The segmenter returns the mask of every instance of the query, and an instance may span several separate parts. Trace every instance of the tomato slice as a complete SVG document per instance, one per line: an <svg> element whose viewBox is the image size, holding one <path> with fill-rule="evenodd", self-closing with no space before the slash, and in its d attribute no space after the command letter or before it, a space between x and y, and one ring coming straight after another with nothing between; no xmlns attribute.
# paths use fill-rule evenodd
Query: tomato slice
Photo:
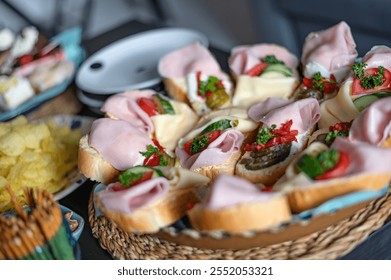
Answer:
<svg viewBox="0 0 391 280"><path fill-rule="evenodd" d="M361 80L357 78L356 77L353 81L352 88L352 95L363 94L367 94L374 93L380 91L390 91L391 93L391 72L388 70L384 68L385 73L384 74L383 80L383 84L379 86L372 88L367 89L362 87ZM372 76L377 74L378 70L378 68L371 68L364 70Z"/></svg>
<svg viewBox="0 0 391 280"><path fill-rule="evenodd" d="M137 100L137 103L142 110L151 117L151 116L158 115L157 106L153 101L153 99L144 97Z"/></svg>
<svg viewBox="0 0 391 280"><path fill-rule="evenodd" d="M153 138L152 140L153 142L159 150L160 152L164 152L164 147L161 146L157 139Z"/></svg>
<svg viewBox="0 0 391 280"><path fill-rule="evenodd" d="M348 154L344 153L346 152L339 151L339 160L335 166L324 173L323 174L316 177L315 180L323 180L335 178L340 176L344 174L348 168L350 164L350 160Z"/></svg>
<svg viewBox="0 0 391 280"><path fill-rule="evenodd" d="M223 131L221 130L214 130L216 131L212 131L203 135L207 137L209 141L205 146L204 145L200 151L200 152L204 150L214 141L221 135ZM193 139L188 141L184 144L184 148L185 152L189 155L193 155L194 153L191 152L191 148L193 144L194 138ZM199 137L201 136L196 136Z"/></svg>
<svg viewBox="0 0 391 280"><path fill-rule="evenodd" d="M150 156L144 159L143 164L145 166L149 166L153 167L155 166L159 166L160 162L160 156L155 153Z"/></svg>
<svg viewBox="0 0 391 280"><path fill-rule="evenodd" d="M259 76L264 70L268 65L268 63L264 62L260 62L254 66L246 72L245 71L245 75L247 75L253 77Z"/></svg>
<svg viewBox="0 0 391 280"><path fill-rule="evenodd" d="M110 187L112 191L122 191L130 187L132 187L139 184L149 180L152 178L154 172L152 171L148 172L146 172L140 179L135 181L131 186L127 187L123 186L122 184L118 182L114 184L114 185Z"/></svg>

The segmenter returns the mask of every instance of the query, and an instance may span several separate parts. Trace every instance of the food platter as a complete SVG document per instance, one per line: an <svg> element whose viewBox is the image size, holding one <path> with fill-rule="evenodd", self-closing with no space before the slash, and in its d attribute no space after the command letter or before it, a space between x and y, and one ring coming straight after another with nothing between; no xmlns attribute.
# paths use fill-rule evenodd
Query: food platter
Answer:
<svg viewBox="0 0 391 280"><path fill-rule="evenodd" d="M21 114L27 113L40 105L45 102L55 97L64 92L67 88L74 80L74 75L61 83L47 90L36 95L30 99L13 109L4 111L0 109L0 121L5 121L13 118ZM84 50L79 44L81 36L81 30L78 28L74 28L59 34L51 39L50 42L57 43L63 46L65 54L68 60L72 62L77 67L83 60L85 55Z"/></svg>

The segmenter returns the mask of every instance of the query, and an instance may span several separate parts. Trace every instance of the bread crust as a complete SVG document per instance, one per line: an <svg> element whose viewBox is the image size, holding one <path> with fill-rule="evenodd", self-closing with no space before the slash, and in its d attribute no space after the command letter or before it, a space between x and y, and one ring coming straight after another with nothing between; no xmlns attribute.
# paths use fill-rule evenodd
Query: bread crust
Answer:
<svg viewBox="0 0 391 280"><path fill-rule="evenodd" d="M204 208L200 205L197 205L188 212L189 219L194 228L203 231L208 231L221 230L232 233L239 233L248 230L263 230L280 224L287 221L291 220L291 214L286 197L282 195L262 203L246 204L242 204L232 207L215 210Z"/></svg>
<svg viewBox="0 0 391 280"><path fill-rule="evenodd" d="M287 192L289 204L293 213L297 213L314 208L333 198L354 192L364 190L379 190L386 186L389 182L390 174L381 174L371 175L365 174L347 178L341 178L329 180L323 184L320 184L316 186L311 186L300 188L293 188Z"/></svg>
<svg viewBox="0 0 391 280"><path fill-rule="evenodd" d="M98 208L105 216L116 224L124 231L130 233L155 233L161 228L171 224L183 217L191 205L198 202L199 198L194 188L186 188L179 190L171 191L163 198L152 204L140 208L130 214L126 214L106 209L96 195L94 200Z"/></svg>
<svg viewBox="0 0 391 280"><path fill-rule="evenodd" d="M79 144L78 163L78 168L81 173L88 178L93 181L100 182L106 184L116 181L120 172L120 171L116 169L97 152L93 147L89 146L88 141L88 134L83 136L80 140Z"/></svg>
<svg viewBox="0 0 391 280"><path fill-rule="evenodd" d="M187 97L187 91L186 84L184 80L184 78L174 79L164 78L163 81L165 88L169 95L175 99L175 100L186 103L190 106L192 106L191 105Z"/></svg>

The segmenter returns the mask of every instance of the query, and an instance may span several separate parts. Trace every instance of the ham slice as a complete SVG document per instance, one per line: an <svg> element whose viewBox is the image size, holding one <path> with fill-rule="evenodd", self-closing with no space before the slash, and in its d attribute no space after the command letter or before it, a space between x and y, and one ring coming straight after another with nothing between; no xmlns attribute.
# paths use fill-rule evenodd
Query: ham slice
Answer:
<svg viewBox="0 0 391 280"><path fill-rule="evenodd" d="M298 64L298 59L285 48L281 46L274 44L258 44L256 45L245 45L237 47L232 49L231 54L229 60L229 66L232 71L238 76L245 73L261 61L262 58L268 55L275 55L276 58L284 62L286 66L290 67L293 70L297 68Z"/></svg>
<svg viewBox="0 0 391 280"><path fill-rule="evenodd" d="M158 66L158 71L160 75L164 78L173 79L182 78L188 75L188 74L200 71L204 74L210 76L215 76L222 79L226 76L221 69L217 61L209 51L209 50L202 45L198 42L179 49L173 51L167 54L160 59Z"/></svg>
<svg viewBox="0 0 391 280"><path fill-rule="evenodd" d="M97 194L101 202L106 209L126 214L130 214L142 207L149 205L165 196L169 191L170 186L166 178L162 177L149 180L137 185L125 189L120 191L113 191L112 188L118 185L122 185L119 183L114 183L107 186L105 190L98 192Z"/></svg>
<svg viewBox="0 0 391 280"><path fill-rule="evenodd" d="M141 109L137 103L138 98L151 98L156 92L152 90L132 90L134 91L129 91L119 94L114 95L108 98L102 106L101 111L114 117L122 120L126 121L136 127L141 131L150 134L154 132L154 127L150 117Z"/></svg>
<svg viewBox="0 0 391 280"><path fill-rule="evenodd" d="M388 69L389 70L391 70L391 48L390 48L386 46L375 46L371 48L371 49L368 53L367 52L361 61L367 64L367 68L377 68L378 66L382 66Z"/></svg>
<svg viewBox="0 0 391 280"><path fill-rule="evenodd" d="M274 124L278 126L292 119L293 123L291 129L294 130L298 130L299 134L305 133L316 124L320 117L320 110L318 100L311 98L307 98L294 102L276 98L269 98L265 101L254 105L247 111L250 118L257 122L261 122L266 126L270 126Z"/></svg>
<svg viewBox="0 0 391 280"><path fill-rule="evenodd" d="M143 133L137 128L125 121L106 118L101 118L93 122L89 136L89 145L98 151L100 155L118 170L125 170L138 164L141 164L144 158L140 153L142 151L146 151L146 147L154 144L147 134Z"/></svg>
<svg viewBox="0 0 391 280"><path fill-rule="evenodd" d="M322 76L329 78L330 74L334 74L338 82L340 82L347 75L357 56L356 45L349 26L343 21L325 30L311 33L306 37L303 47L301 62L304 67L304 75L307 77L312 77L314 73L321 72Z"/></svg>
<svg viewBox="0 0 391 280"><path fill-rule="evenodd" d="M217 178L212 187L206 200L204 201L203 206L207 208L215 210L220 209L231 207L239 204L260 203L270 200L274 197L279 195L278 193L266 192L262 192L254 185L248 181L240 177L223 174Z"/></svg>
<svg viewBox="0 0 391 280"><path fill-rule="evenodd" d="M233 129L228 129L223 133L214 141L203 151L199 153L190 156L185 152L183 148L176 147L176 155L179 159L182 166L185 168L192 170L202 167L223 164L228 160L232 153L239 151L244 139L243 135L240 131Z"/></svg>
<svg viewBox="0 0 391 280"><path fill-rule="evenodd" d="M357 141L366 142L375 145L379 145L385 140L391 136L391 97L387 97L389 98L384 98L374 103L364 111L353 121L349 134L349 139L353 141Z"/></svg>
<svg viewBox="0 0 391 280"><path fill-rule="evenodd" d="M391 173L391 149L380 148L372 145L360 142L351 142L341 137L337 137L331 146L333 148L343 151L349 155L350 165L347 171L343 177L351 176L361 174L359 173L372 174Z"/></svg>

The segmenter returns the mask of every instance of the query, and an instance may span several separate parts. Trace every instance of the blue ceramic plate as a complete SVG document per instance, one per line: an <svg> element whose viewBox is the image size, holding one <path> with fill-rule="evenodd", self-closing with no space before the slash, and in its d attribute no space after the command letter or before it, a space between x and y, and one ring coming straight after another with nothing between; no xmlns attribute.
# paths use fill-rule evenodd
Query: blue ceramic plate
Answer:
<svg viewBox="0 0 391 280"><path fill-rule="evenodd" d="M60 205L60 207L64 217L66 217L67 214L70 215L70 219L76 221L77 223L77 227L76 229L72 231L72 236L76 241L79 239L84 227L85 223L84 219L78 214L76 213L72 210L62 205Z"/></svg>

